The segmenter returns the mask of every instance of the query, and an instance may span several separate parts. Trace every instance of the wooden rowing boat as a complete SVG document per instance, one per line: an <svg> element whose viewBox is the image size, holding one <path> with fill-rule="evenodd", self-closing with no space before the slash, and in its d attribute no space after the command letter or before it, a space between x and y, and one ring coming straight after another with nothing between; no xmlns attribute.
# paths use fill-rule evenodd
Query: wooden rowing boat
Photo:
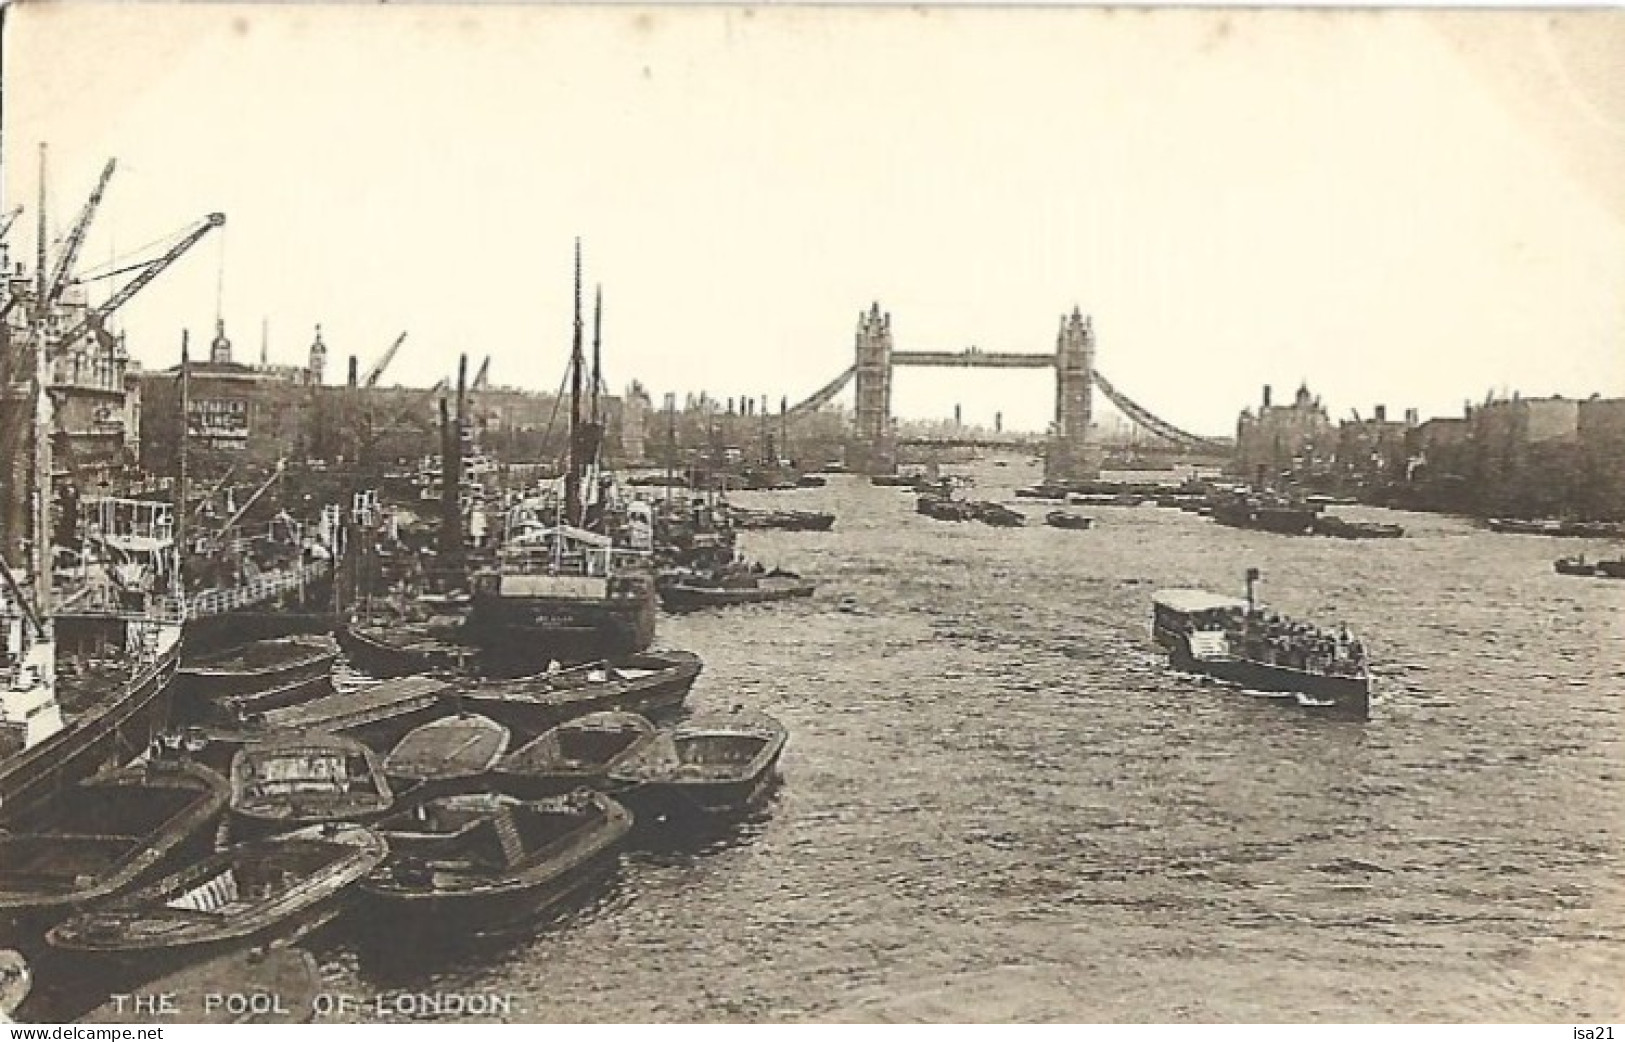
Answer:
<svg viewBox="0 0 1625 1042"><path fill-rule="evenodd" d="M390 932L498 935L520 928L603 876L613 864L634 819L618 802L598 792L579 792L526 803L504 795L480 794L440 797L381 821L378 826L390 845L391 857L360 884L364 900L375 910L367 921Z"/></svg>
<svg viewBox="0 0 1625 1042"><path fill-rule="evenodd" d="M470 681L455 686L456 697L468 708L508 726L519 741L528 741L558 724L593 712L617 710L655 717L680 707L704 667L700 657L688 651L659 651L588 663L515 680Z"/></svg>
<svg viewBox="0 0 1625 1042"><path fill-rule="evenodd" d="M764 714L739 711L729 714L699 715L657 736L654 740L608 773L609 779L628 787L620 794L640 817L665 817L696 813L711 815L735 813L753 809L763 801L776 778L778 761L787 740L787 731L777 720Z"/></svg>
<svg viewBox="0 0 1625 1042"><path fill-rule="evenodd" d="M384 839L365 827L330 823L235 845L102 907L81 914L52 929L45 938L53 948L91 958L117 977L135 969L144 976L246 947L298 941L338 917L348 889L382 863L388 852Z"/></svg>
<svg viewBox="0 0 1625 1042"><path fill-rule="evenodd" d="M0 834L0 921L9 922L11 930L32 933L36 929L127 891L171 864L208 852L213 826L229 797L226 779L201 765L155 760L144 766L108 770L73 786Z"/></svg>
<svg viewBox="0 0 1625 1042"><path fill-rule="evenodd" d="M507 750L511 735L509 728L485 716L467 711L423 724L406 735L384 759L383 770L403 793L410 787L419 798L431 792L446 792L483 775L491 769Z"/></svg>
<svg viewBox="0 0 1625 1042"><path fill-rule="evenodd" d="M606 783L608 772L637 753L657 736L654 726L644 717L630 713L614 711L594 713L558 725L528 744L504 756L493 769L495 783L506 792L528 798L557 794L583 787L600 787Z"/></svg>
<svg viewBox="0 0 1625 1042"><path fill-rule="evenodd" d="M332 821L358 822L387 812L394 798L377 753L355 739L320 732L286 733L242 748L234 755L230 773L232 814L252 830L291 829Z"/></svg>

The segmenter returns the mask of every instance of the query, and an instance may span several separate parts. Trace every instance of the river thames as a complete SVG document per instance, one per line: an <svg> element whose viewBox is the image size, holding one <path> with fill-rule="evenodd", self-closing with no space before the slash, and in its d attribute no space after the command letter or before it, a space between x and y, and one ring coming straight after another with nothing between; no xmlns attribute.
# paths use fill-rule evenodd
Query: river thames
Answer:
<svg viewBox="0 0 1625 1042"><path fill-rule="evenodd" d="M1596 544L1490 533L1460 519L1343 507L1336 513L1402 522L1407 538L1358 543L1223 528L1194 514L1146 506L1090 508L1098 526L1082 533L1042 526L1043 505L1009 498L1038 472L1026 459L974 465L972 497L1003 499L1029 515L1022 530L939 522L914 514L912 494L841 475L824 489L736 496L740 503L836 511L832 533L747 532L745 554L819 580L813 600L661 619L658 644L699 652L707 666L689 701L694 709L761 708L790 727L781 788L763 819L700 843L628 852L617 876L579 910L519 942L488 951L378 954L340 934L320 953L327 987L369 1004L353 1017L448 1017L414 996L486 996L490 1018L517 1021L777 1021L895 1017L1152 1021L1580 1021L1625 1015L1621 735L1625 582L1555 575L1552 559ZM1355 724L1169 672L1148 636L1151 592L1172 585L1239 593L1248 566L1262 570L1261 598L1283 613L1352 627L1370 646L1375 677L1372 720Z"/></svg>

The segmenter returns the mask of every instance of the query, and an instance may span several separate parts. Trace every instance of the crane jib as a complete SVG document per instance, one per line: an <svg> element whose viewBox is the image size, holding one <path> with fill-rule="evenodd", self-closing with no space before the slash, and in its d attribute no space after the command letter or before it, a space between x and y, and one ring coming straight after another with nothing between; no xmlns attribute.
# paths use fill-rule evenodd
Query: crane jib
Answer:
<svg viewBox="0 0 1625 1042"><path fill-rule="evenodd" d="M165 270L215 227L225 225L225 214L213 213L191 230L177 243L161 256L148 264L134 279L119 290L100 307L90 312L76 325L59 339L64 344L72 343L87 332L93 324L99 326L104 319L130 299Z"/></svg>

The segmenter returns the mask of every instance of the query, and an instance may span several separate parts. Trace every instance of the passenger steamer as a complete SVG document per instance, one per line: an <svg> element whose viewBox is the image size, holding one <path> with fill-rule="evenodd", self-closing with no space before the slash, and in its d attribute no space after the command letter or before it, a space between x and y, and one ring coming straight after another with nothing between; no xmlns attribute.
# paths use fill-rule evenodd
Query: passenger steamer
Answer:
<svg viewBox="0 0 1625 1042"><path fill-rule="evenodd" d="M1303 624L1268 616L1258 608L1252 594L1257 570L1248 570L1248 598L1240 599L1197 589L1167 589L1154 594L1153 638L1168 651L1172 668L1207 675L1249 690L1295 697L1297 703L1342 717L1364 720L1369 718L1370 678L1361 644L1344 634L1340 639ZM1329 648L1326 652L1307 647L1286 647L1271 634L1295 626Z"/></svg>

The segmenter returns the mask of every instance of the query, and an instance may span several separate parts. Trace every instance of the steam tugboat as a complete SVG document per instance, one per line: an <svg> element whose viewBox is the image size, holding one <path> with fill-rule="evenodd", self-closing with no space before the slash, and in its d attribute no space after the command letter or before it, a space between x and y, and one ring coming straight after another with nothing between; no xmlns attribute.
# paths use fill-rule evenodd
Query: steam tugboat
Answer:
<svg viewBox="0 0 1625 1042"><path fill-rule="evenodd" d="M1559 558L1554 563L1555 570L1559 574L1581 576L1595 576L1599 574L1598 563L1590 561L1583 555Z"/></svg>
<svg viewBox="0 0 1625 1042"><path fill-rule="evenodd" d="M1259 571L1248 569L1246 600L1195 589L1167 589L1154 594L1153 639L1168 651L1172 668L1207 675L1246 689L1294 697L1299 704L1351 719L1368 720L1370 681L1363 645L1344 629L1334 634L1308 623L1295 621L1259 609L1253 594Z"/></svg>
<svg viewBox="0 0 1625 1042"><path fill-rule="evenodd" d="M580 250L576 254L574 339L570 367L571 403L568 464L562 501L549 510L545 501L531 498L510 511L495 565L471 574L472 605L464 632L475 643L491 648L532 648L567 659L609 658L644 652L653 642L657 609L651 530L632 524L634 540L648 544L642 548L618 545L607 530L607 480L598 479L598 460L604 427L599 410L599 323L595 314L593 389L589 412L584 414ZM597 503L584 503L583 491L598 492Z"/></svg>

